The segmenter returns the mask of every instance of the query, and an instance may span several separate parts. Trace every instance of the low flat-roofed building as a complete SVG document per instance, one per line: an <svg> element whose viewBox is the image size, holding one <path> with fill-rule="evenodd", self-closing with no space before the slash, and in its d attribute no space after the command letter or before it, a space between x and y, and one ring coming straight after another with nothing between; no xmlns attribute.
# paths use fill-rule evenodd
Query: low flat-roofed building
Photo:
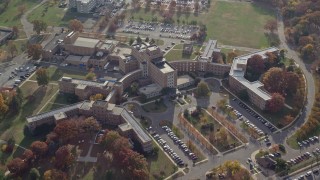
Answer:
<svg viewBox="0 0 320 180"><path fill-rule="evenodd" d="M246 90L248 92L249 98L250 101L257 106L262 110L265 110L267 102L271 99L271 95L266 91L264 90L263 86L264 86L260 81L250 82L246 79L244 77L246 71L247 63L248 59L252 57L254 55L258 55L262 56L263 60L267 58L266 53L269 52L274 53L278 53L279 49L275 47L271 47L271 48L264 49L259 51L240 56L236 57L233 61L229 75L229 85L232 90L236 92L238 92L242 90Z"/></svg>
<svg viewBox="0 0 320 180"><path fill-rule="evenodd" d="M150 98L155 97L161 95L161 93L162 87L157 84L153 83L155 84L152 84L139 88L139 92L145 95L147 97L145 98Z"/></svg>
<svg viewBox="0 0 320 180"><path fill-rule="evenodd" d="M213 55L215 53L220 53L221 50L217 48L217 40L214 40L210 39L207 44L205 49L203 53L200 55L199 60L210 61L212 61Z"/></svg>
<svg viewBox="0 0 320 180"><path fill-rule="evenodd" d="M70 78L68 77L62 77L59 81L59 86L60 92L67 93L75 94L76 95L82 100L88 99L91 95L100 94L101 94L106 97L111 92L114 87L115 83L114 82L106 81L102 83L97 82Z"/></svg>
<svg viewBox="0 0 320 180"><path fill-rule="evenodd" d="M0 31L0 45L4 44L5 42L13 36L13 32L12 29L6 28L2 28L1 26Z"/></svg>
<svg viewBox="0 0 320 180"><path fill-rule="evenodd" d="M83 68L87 68L88 63L90 58L90 56L82 56L70 55L65 59L65 63L69 64L69 65L78 67Z"/></svg>
<svg viewBox="0 0 320 180"><path fill-rule="evenodd" d="M194 84L194 79L188 75L182 75L184 76L179 76L177 79L177 88L180 89L190 86Z"/></svg>
<svg viewBox="0 0 320 180"><path fill-rule="evenodd" d="M193 44L189 43L184 43L183 46L183 52L181 52L185 55L192 55L193 51Z"/></svg>

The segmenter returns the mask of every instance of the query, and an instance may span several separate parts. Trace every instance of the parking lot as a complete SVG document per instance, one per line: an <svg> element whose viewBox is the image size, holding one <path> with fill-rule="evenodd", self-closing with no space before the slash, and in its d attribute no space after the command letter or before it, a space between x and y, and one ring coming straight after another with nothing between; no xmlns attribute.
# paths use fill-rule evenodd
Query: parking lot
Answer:
<svg viewBox="0 0 320 180"><path fill-rule="evenodd" d="M242 115L248 119L251 122L249 123L254 125L253 127L265 133L272 133L276 131L278 129L269 122L262 117L257 114L249 107L244 104L240 101L236 99L232 99L234 100L230 101L230 105Z"/></svg>
<svg viewBox="0 0 320 180"><path fill-rule="evenodd" d="M152 127L147 129L148 130L154 138L161 146L163 149L178 166L186 166L195 162L198 158L194 153L190 151L185 142L177 137L168 126L162 126L162 132L158 133L153 131Z"/></svg>
<svg viewBox="0 0 320 180"><path fill-rule="evenodd" d="M153 35L155 37L162 37L179 39L186 40L190 40L191 35L197 31L199 27L194 25L178 25L168 24L153 22L143 22L129 21L126 25L121 28L119 28L119 32L121 32L135 34Z"/></svg>
<svg viewBox="0 0 320 180"><path fill-rule="evenodd" d="M14 87L21 83L28 77L36 70L36 67L32 64L20 65L22 66L15 64L13 65L5 68L1 68L0 71L1 75L0 76L0 81L2 86L14 86Z"/></svg>

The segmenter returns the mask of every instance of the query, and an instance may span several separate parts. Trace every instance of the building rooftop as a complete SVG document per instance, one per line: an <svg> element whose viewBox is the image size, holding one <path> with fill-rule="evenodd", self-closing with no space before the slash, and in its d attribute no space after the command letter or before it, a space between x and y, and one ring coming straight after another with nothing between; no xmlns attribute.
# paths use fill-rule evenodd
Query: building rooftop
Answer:
<svg viewBox="0 0 320 180"><path fill-rule="evenodd" d="M76 46L91 48L95 48L97 44L98 44L100 40L96 39L82 37L78 37L75 41L73 45Z"/></svg>
<svg viewBox="0 0 320 180"><path fill-rule="evenodd" d="M26 118L28 123L30 123L40 120L50 117L52 117L56 114L60 113L61 112L65 112L77 109L79 109L83 103L84 102L79 102L81 103L77 103L72 105L67 106L57 109L47 112L39 114L34 116L28 117Z"/></svg>
<svg viewBox="0 0 320 180"><path fill-rule="evenodd" d="M153 83L154 84L150 84L146 86L144 86L140 88L139 87L139 92L143 93L144 94L149 94L155 92L161 91L162 89L160 85Z"/></svg>
<svg viewBox="0 0 320 180"><path fill-rule="evenodd" d="M77 79L67 77L63 77L58 81L63 81L70 82L74 84L81 85L94 86L92 87L108 88L113 87L114 83L112 82L106 81L103 83L98 82L94 81L90 81ZM79 87L81 87L80 85Z"/></svg>
<svg viewBox="0 0 320 180"><path fill-rule="evenodd" d="M132 126L128 123L124 123L119 125L118 124L119 129L123 132L127 132L126 131L132 130Z"/></svg>
<svg viewBox="0 0 320 180"><path fill-rule="evenodd" d="M262 89L261 89L264 85L259 81L251 82L244 78L245 73L248 59L252 57L254 55L260 55L264 58L268 57L265 54L268 52L275 52L279 50L279 49L275 47L271 47L271 48L264 49L259 51L240 56L236 57L233 61L229 75L231 76L239 82L248 89L250 90L265 100L267 100L271 99L271 95Z"/></svg>
<svg viewBox="0 0 320 180"><path fill-rule="evenodd" d="M126 110L124 109L121 114L121 115L127 122L128 123L132 126L133 130L135 133L139 138L142 142L143 143L144 143L152 141L150 137L148 135L137 122L133 116Z"/></svg>
<svg viewBox="0 0 320 180"><path fill-rule="evenodd" d="M60 112L56 114L54 114L54 117L56 121L57 121L67 118L66 114L64 112Z"/></svg>
<svg viewBox="0 0 320 180"><path fill-rule="evenodd" d="M217 40L211 40L211 38L208 42L206 47L204 51L201 55L200 57L204 59L210 59L212 56L213 52L220 52L220 49L216 48L217 46Z"/></svg>
<svg viewBox="0 0 320 180"><path fill-rule="evenodd" d="M182 75L184 76L179 76L177 79L177 86L178 86L182 84L188 83L189 82L194 81L194 79L188 75Z"/></svg>
<svg viewBox="0 0 320 180"><path fill-rule="evenodd" d="M87 64L90 58L90 56L82 56L70 55L64 60L68 63L76 62L79 63Z"/></svg>

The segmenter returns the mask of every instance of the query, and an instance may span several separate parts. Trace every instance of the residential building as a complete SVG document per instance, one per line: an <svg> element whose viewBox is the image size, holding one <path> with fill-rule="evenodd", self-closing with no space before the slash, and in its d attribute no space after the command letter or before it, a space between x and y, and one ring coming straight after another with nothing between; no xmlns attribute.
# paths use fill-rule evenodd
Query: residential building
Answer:
<svg viewBox="0 0 320 180"><path fill-rule="evenodd" d="M98 94L102 94L106 98L112 90L116 88L118 92L116 93L122 94L123 92L121 83L117 82L106 81L103 83L99 83L99 82L76 79L75 79L68 77L62 77L59 81L59 88L60 92L74 94L78 96L80 100L90 99L88 98L92 95Z"/></svg>
<svg viewBox="0 0 320 180"><path fill-rule="evenodd" d="M266 49L262 50L252 53L236 57L233 61L229 75L229 85L232 90L237 93L243 90L246 90L249 96L249 100L254 104L260 108L261 110L265 110L267 102L271 99L271 95L266 91L265 91L263 87L264 85L259 81L251 82L247 80L244 76L246 71L247 63L248 59L252 57L254 55L258 55L262 56L263 60L267 58L266 54L267 52L276 53L276 55L279 51L279 49L275 47L273 47Z"/></svg>
<svg viewBox="0 0 320 180"><path fill-rule="evenodd" d="M93 117L97 119L101 124L114 125L118 126L120 133L130 138L137 140L142 147L145 152L149 152L153 149L152 144L152 140L149 136L144 130L138 123L134 116L125 109L116 105L103 100L99 101L85 101L81 102L61 108L26 118L28 127L31 132L41 125L46 124L56 124L60 122L58 121L66 120L75 116L80 116Z"/></svg>
<svg viewBox="0 0 320 180"><path fill-rule="evenodd" d="M82 13L86 13L86 14L90 13L93 8L95 8L98 4L98 0L69 0L69 8L74 8L78 11L76 12Z"/></svg>
<svg viewBox="0 0 320 180"><path fill-rule="evenodd" d="M155 83L156 83L161 86L161 88L169 87L170 88L175 88L176 86L177 74L177 70L172 66L163 58L163 54L159 47L155 45L150 45L146 43L142 43L140 44L136 44L132 45L132 55L139 61L140 65L140 69L142 69L142 77L143 77L147 78L148 77Z"/></svg>

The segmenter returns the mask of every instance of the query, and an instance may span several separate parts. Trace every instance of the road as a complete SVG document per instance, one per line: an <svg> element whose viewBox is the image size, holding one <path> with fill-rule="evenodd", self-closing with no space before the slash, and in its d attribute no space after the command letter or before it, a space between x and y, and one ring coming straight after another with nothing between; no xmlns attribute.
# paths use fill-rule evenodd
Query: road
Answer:
<svg viewBox="0 0 320 180"><path fill-rule="evenodd" d="M24 31L29 39L32 36L33 32L33 24L28 21L27 18L30 13L37 8L46 2L50 0L42 0L40 3L33 7L23 14L20 20L23 27Z"/></svg>

